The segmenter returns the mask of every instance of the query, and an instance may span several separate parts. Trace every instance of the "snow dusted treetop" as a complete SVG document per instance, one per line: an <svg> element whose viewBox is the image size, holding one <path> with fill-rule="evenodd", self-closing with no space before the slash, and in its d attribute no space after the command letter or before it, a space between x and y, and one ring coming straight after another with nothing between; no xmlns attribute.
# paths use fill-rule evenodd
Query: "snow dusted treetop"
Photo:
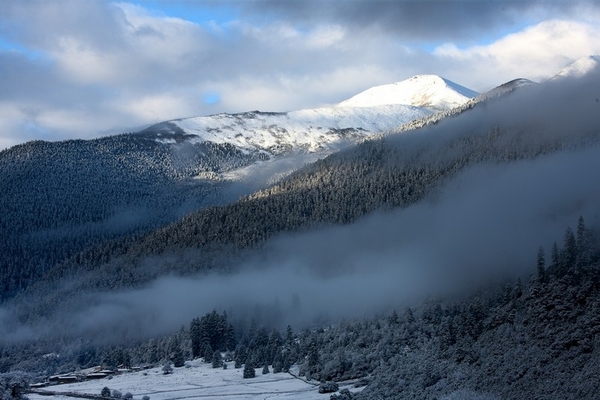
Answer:
<svg viewBox="0 0 600 400"><path fill-rule="evenodd" d="M371 107L380 105L399 104L430 108L437 110L444 110L460 106L479 94L474 91L443 78L436 75L416 75L409 79L403 81L390 84L372 87L340 103L337 107Z"/></svg>

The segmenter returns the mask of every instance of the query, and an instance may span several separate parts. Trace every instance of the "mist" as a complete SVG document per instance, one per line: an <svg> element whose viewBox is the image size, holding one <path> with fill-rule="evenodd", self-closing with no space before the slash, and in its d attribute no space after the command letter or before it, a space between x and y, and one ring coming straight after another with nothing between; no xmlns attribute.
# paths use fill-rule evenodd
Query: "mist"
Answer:
<svg viewBox="0 0 600 400"><path fill-rule="evenodd" d="M281 235L268 242L263 251L246 262L233 274L213 274L195 278L163 277L144 289L115 293L89 293L77 302L91 305L80 312L62 314L38 327L22 327L6 331L10 324L8 313L1 312L3 337L27 337L31 334L44 335L56 331L55 326L69 326L69 335L101 337L105 340L128 340L170 333L188 324L191 319L213 310L226 310L233 319L248 321L251 317L271 326L284 327L288 324L298 328L338 322L345 318L370 316L413 305L429 296L449 296L476 289L489 282L520 276L525 279L534 273L538 246L545 246L547 254L553 241L561 242L566 226L574 227L579 216L584 216L588 225L596 225L599 219L600 188L592 171L600 171L600 147L596 146L585 150L565 152L510 164L484 165L469 169L444 185L437 194L414 206L405 209L371 215L351 225L325 228L311 233Z"/></svg>

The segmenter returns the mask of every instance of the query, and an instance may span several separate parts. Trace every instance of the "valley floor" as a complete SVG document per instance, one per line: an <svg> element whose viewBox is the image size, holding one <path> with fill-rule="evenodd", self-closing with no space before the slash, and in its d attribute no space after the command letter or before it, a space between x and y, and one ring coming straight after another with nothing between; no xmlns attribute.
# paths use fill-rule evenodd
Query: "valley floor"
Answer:
<svg viewBox="0 0 600 400"><path fill-rule="evenodd" d="M186 366L181 368L175 368L172 374L164 375L161 367L137 372L126 373L107 379L96 380L77 383L52 386L40 390L45 390L63 393L89 394L99 396L101 391L105 386L113 390L117 390L123 394L130 392L136 400L148 395L150 400L195 399L217 398L222 399L296 399L314 400L319 399L329 399L330 394L319 394L318 389L318 383L308 383L287 373L269 374L261 375L262 368L256 368L256 378L246 379L242 378L243 370L233 368L233 363L229 363L228 369L213 369L210 364L206 364L198 360L186 362ZM61 395L50 396L33 393L27 395L30 400L61 400L74 398ZM355 392L360 390L350 386L340 385L340 389L345 388Z"/></svg>

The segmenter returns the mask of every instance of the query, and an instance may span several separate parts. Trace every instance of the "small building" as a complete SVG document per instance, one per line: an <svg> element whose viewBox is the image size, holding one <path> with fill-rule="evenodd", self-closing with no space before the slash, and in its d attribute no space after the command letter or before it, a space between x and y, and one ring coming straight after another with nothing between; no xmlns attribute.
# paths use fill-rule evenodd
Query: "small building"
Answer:
<svg viewBox="0 0 600 400"><path fill-rule="evenodd" d="M79 377L72 375L65 375L63 376L58 376L58 383L62 384L71 383L75 383L80 381Z"/></svg>
<svg viewBox="0 0 600 400"><path fill-rule="evenodd" d="M99 373L103 373L109 375L111 375L115 373L115 371L113 370L108 369L104 369L97 372Z"/></svg>
<svg viewBox="0 0 600 400"><path fill-rule="evenodd" d="M107 377L109 375L101 372L94 372L96 373L91 373L86 375L85 378L88 380L102 379Z"/></svg>

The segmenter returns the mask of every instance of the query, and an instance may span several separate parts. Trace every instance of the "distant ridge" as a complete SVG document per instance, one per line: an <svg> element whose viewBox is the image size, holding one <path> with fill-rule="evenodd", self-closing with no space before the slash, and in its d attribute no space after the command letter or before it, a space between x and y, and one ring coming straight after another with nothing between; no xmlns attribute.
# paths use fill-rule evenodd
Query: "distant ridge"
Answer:
<svg viewBox="0 0 600 400"><path fill-rule="evenodd" d="M584 76L590 73L600 71L600 55L591 55L580 58L571 64L564 68L556 75L552 79L557 79L561 78L570 77L576 78Z"/></svg>
<svg viewBox="0 0 600 400"><path fill-rule="evenodd" d="M528 79L520 78L515 79L500 85L492 89L487 92L483 93L473 100L477 102L496 97L512 92L522 87L536 85L538 84Z"/></svg>

